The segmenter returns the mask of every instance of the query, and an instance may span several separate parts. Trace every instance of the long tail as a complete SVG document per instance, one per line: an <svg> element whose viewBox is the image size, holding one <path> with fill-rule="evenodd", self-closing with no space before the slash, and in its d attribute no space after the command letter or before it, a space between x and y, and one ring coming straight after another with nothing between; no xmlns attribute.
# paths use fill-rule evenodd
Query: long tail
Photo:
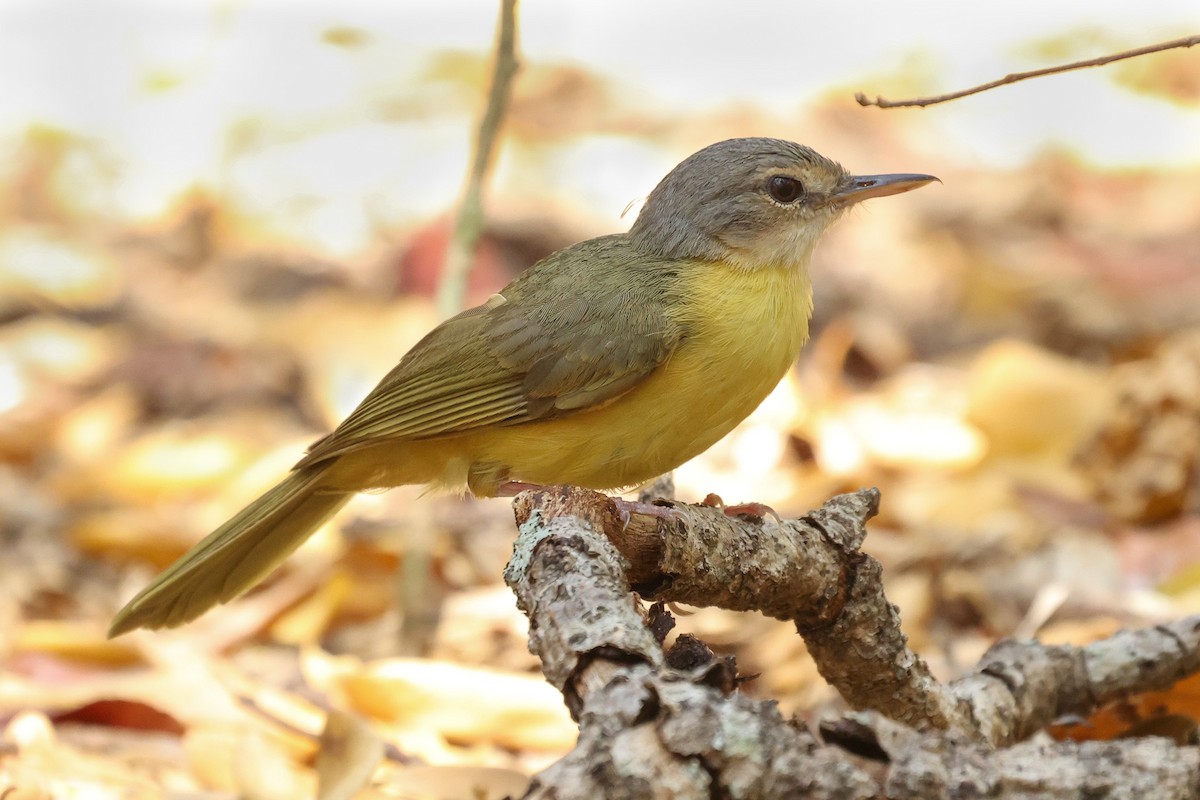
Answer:
<svg viewBox="0 0 1200 800"><path fill-rule="evenodd" d="M152 629L175 627L195 619L213 606L230 601L255 585L274 569L354 494L328 490L319 485L325 466L297 470L206 537L159 575L115 616L108 633L111 638L140 627Z"/></svg>

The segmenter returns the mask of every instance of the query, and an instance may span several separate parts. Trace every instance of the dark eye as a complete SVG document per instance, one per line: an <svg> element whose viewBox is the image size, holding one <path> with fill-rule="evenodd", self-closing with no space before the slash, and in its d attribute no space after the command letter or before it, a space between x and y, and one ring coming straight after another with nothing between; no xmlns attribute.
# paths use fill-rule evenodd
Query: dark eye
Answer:
<svg viewBox="0 0 1200 800"><path fill-rule="evenodd" d="M788 204L794 202L804 194L803 184L798 180L789 176L777 175L768 179L766 187L768 193L777 203Z"/></svg>

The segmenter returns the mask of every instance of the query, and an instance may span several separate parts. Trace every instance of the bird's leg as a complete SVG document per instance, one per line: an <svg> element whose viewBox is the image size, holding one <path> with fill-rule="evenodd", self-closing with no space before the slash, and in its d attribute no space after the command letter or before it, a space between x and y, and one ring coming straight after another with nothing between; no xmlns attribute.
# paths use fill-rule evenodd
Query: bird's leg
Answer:
<svg viewBox="0 0 1200 800"><path fill-rule="evenodd" d="M678 513L665 501L673 501L675 496L674 474L671 470L644 484L640 487L637 500L633 501L614 498L626 526L633 512L663 520L669 520L677 517Z"/></svg>
<svg viewBox="0 0 1200 800"><path fill-rule="evenodd" d="M520 481L510 481L501 482L496 487L494 496L506 498L513 497L525 491L544 489L544 485Z"/></svg>
<svg viewBox="0 0 1200 800"><path fill-rule="evenodd" d="M622 498L614 497L613 500L621 516L623 522L627 527L633 514L638 514L662 520L670 520L679 517L678 511L672 507L639 500L626 500Z"/></svg>
<svg viewBox="0 0 1200 800"><path fill-rule="evenodd" d="M703 505L721 509L728 517L735 517L747 515L763 519L769 515L782 524L783 520L773 508L764 504L755 502L726 505L722 499L714 493L709 493L702 502Z"/></svg>
<svg viewBox="0 0 1200 800"><path fill-rule="evenodd" d="M618 497L611 497L626 527L634 513L663 520L671 520L678 516L677 510L668 505L659 505L648 499L648 494L643 492L638 500L628 500ZM762 519L769 515L780 523L784 522L781 517L772 507L765 504L754 502L726 505L720 496L714 493L709 493L700 504L721 509L726 516L735 517L746 515ZM521 492L546 488L540 484L518 481L506 481L496 486L495 497L514 497Z"/></svg>
<svg viewBox="0 0 1200 800"><path fill-rule="evenodd" d="M623 522L627 527L633 514L638 514L653 517L657 519L668 520L674 518L678 512L669 506L657 505L651 502L626 500L618 497L612 497ZM545 488L539 484L517 481L506 481L497 485L494 497L514 497L521 492Z"/></svg>

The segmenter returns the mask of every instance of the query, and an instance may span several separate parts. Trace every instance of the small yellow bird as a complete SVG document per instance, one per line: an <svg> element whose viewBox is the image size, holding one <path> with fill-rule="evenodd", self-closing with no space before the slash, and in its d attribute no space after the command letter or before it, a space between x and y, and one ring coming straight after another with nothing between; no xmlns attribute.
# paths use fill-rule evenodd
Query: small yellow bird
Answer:
<svg viewBox="0 0 1200 800"><path fill-rule="evenodd" d="M469 490L478 497L502 495L510 482L564 483L599 489L626 487L650 480L706 450L752 412L786 374L807 337L812 301L808 262L819 235L851 205L864 199L906 192L937 179L919 174L856 176L807 147L775 138L742 138L715 143L684 160L656 186L629 232L580 242L545 258L483 304L447 320L422 338L334 432L315 443L284 480L193 547L123 608L112 622L110 637L135 629L178 626L243 593L260 581L357 492L413 483Z"/></svg>

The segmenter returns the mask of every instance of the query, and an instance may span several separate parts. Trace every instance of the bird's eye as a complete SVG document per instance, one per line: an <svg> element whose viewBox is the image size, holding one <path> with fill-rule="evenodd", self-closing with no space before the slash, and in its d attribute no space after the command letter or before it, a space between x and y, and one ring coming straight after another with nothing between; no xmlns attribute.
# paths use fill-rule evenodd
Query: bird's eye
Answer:
<svg viewBox="0 0 1200 800"><path fill-rule="evenodd" d="M777 175L769 178L766 185L766 189L771 198L777 202L784 204L791 204L804 195L804 185L798 180L792 177L784 175Z"/></svg>

